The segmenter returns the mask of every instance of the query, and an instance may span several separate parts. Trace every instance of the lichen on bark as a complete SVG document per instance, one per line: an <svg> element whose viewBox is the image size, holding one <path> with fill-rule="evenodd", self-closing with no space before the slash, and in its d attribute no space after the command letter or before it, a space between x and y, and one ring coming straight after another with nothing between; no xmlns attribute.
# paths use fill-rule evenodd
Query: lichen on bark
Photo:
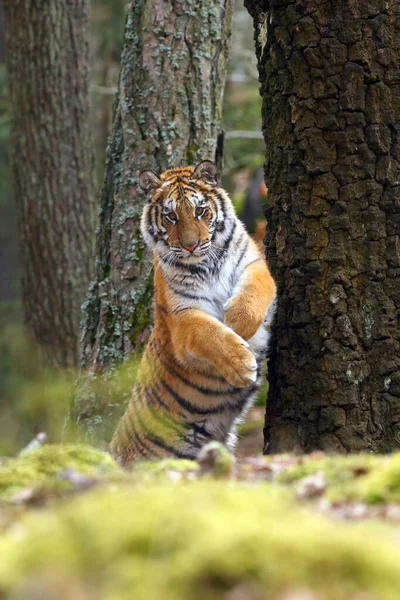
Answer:
<svg viewBox="0 0 400 600"><path fill-rule="evenodd" d="M398 7L395 0L362 2L305 0L246 0L245 4L253 17L261 87L263 132L266 144L265 171L271 205L267 213L267 255L279 287L278 306L269 371L269 395L265 434L267 450L274 452L285 450L388 451L398 446L400 422L400 344L399 340L400 288L400 142L400 70L398 58L400 54Z"/></svg>
<svg viewBox="0 0 400 600"><path fill-rule="evenodd" d="M139 227L141 211L145 200L138 188L138 173L145 168L160 172L170 167L194 163L204 159L221 159L216 153L220 139L221 107L227 67L232 9L232 0L196 2L192 0L168 3L157 0L141 0L129 4L121 60L119 87L113 110L113 127L107 150L105 182L101 196L101 205L95 252L96 262L96 276L90 287L84 306L82 349L82 363L85 372L78 385L74 414L91 432L100 431L106 406L108 423L115 420L127 398L108 398L106 388L102 398L90 392L90 383L85 374L91 372L92 376L113 370L133 353L141 350L148 337L152 321L152 259L142 240Z"/></svg>

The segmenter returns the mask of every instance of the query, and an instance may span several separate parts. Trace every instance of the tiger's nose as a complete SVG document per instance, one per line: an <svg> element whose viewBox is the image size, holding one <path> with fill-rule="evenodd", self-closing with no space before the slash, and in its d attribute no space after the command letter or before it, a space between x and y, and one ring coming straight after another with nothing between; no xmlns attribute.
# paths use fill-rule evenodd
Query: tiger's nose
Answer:
<svg viewBox="0 0 400 600"><path fill-rule="evenodd" d="M191 243L193 244L184 245L183 247L189 251L189 252L193 252L198 245L198 243Z"/></svg>

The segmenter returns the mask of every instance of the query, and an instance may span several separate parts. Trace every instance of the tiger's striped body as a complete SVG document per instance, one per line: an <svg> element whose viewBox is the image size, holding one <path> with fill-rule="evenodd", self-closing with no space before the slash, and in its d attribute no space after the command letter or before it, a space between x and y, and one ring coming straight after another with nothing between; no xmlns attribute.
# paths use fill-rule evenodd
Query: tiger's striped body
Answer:
<svg viewBox="0 0 400 600"><path fill-rule="evenodd" d="M266 352L275 296L275 285L260 251L237 218L227 194L215 184L215 166L206 160L195 169L189 167L167 170L160 178L148 171L141 178L150 200L144 211L141 225L144 239L154 252L155 286L155 325L143 356L132 398L111 442L110 452L125 465L134 460L155 459L172 455L184 458L195 458L203 445L215 439L234 449L236 424L243 419L251 405L258 387L260 364Z"/></svg>

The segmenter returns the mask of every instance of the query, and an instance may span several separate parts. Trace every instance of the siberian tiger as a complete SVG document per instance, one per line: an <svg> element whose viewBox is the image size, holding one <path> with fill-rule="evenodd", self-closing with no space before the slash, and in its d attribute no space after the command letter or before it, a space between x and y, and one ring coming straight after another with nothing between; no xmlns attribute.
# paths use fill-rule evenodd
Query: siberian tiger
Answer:
<svg viewBox="0 0 400 600"><path fill-rule="evenodd" d="M152 171L142 172L138 182L149 198L141 220L142 237L153 252L155 285L154 305L155 321L153 332L145 349L131 400L111 442L110 451L124 466L135 460L154 459L169 456L194 459L204 444L212 440L220 441L233 451L236 440L236 425L246 416L257 390L261 361L266 353L270 323L273 316L276 287L263 256L237 217L228 195L217 183L217 169L211 161L203 161L196 167L171 168L158 176Z"/></svg>

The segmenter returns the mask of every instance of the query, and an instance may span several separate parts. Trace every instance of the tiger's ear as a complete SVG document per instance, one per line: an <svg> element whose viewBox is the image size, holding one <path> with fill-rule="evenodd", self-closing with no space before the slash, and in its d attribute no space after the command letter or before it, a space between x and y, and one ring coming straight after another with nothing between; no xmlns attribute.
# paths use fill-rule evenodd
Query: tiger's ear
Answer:
<svg viewBox="0 0 400 600"><path fill-rule="evenodd" d="M139 184L142 189L148 194L156 190L162 183L160 179L154 172L150 170L146 170L141 172L139 176Z"/></svg>
<svg viewBox="0 0 400 600"><path fill-rule="evenodd" d="M216 165L212 161L206 160L199 163L196 167L193 174L194 178L200 179L211 185L218 185L218 171Z"/></svg>

